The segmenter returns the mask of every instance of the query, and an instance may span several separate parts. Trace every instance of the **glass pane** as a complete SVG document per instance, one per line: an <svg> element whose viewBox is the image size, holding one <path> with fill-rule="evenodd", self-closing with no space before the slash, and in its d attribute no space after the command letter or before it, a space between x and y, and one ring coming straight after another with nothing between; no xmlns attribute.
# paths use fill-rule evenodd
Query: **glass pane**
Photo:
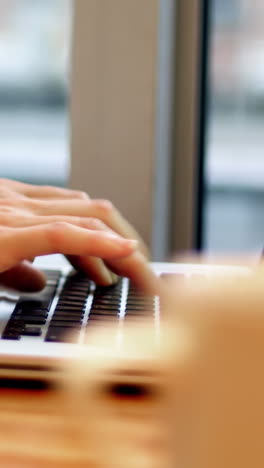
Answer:
<svg viewBox="0 0 264 468"><path fill-rule="evenodd" d="M0 177L8 177L34 183L48 183L64 185L66 181L68 172L68 70L70 43L71 21L71 0L0 0L0 160Z"/></svg>
<svg viewBox="0 0 264 468"><path fill-rule="evenodd" d="M206 172L207 192L205 214L205 248L214 251L246 251L260 249L264 243L264 2L259 0L213 0L212 5L212 21L210 71L210 88L211 92Z"/></svg>

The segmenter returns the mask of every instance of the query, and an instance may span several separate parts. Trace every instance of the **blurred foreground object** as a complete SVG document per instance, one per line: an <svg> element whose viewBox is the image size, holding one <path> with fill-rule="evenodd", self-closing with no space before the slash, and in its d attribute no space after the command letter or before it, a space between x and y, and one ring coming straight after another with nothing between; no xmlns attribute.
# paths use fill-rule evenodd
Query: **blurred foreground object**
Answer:
<svg viewBox="0 0 264 468"><path fill-rule="evenodd" d="M167 306L167 313L173 316L175 327L178 322L184 325L191 333L195 343L196 355L192 382L193 388L192 397L189 403L191 410L191 420L184 413L182 421L175 421L175 427L179 424L188 427L188 436L179 466L190 468L258 468L264 467L264 446L263 442L264 422L264 377L263 373L264 351L264 270L262 266L250 275L240 277L218 278L208 281L194 281L186 287L179 287L175 284L169 284L163 292Z"/></svg>
<svg viewBox="0 0 264 468"><path fill-rule="evenodd" d="M92 462L99 468L171 468L173 464L173 442L174 421L171 417L171 411L177 412L174 389L171 377L173 368L177 368L178 381L177 394L186 395L186 377L189 371L188 361L191 355L190 341L184 329L180 327L173 331L173 339L169 328L165 326L158 332L153 326L153 322L142 321L136 326L123 324L118 331L116 327L99 331L89 338L88 347L82 349L80 356L69 375L69 386L71 390L69 404L76 422L79 423L81 437Z"/></svg>
<svg viewBox="0 0 264 468"><path fill-rule="evenodd" d="M153 326L153 321L142 320L132 324L122 323L120 327L112 327L90 330L86 344L76 347L76 354L70 362L65 362L64 377L52 390L3 391L0 398L0 466L7 468L147 468L174 468L175 442L175 422L181 413L188 414L189 395L192 355L192 341L187 331L180 327L173 331L166 322L161 328ZM180 450L183 433L182 427L176 439Z"/></svg>
<svg viewBox="0 0 264 468"><path fill-rule="evenodd" d="M76 356L65 367L65 374L55 393L37 398L33 391L32 396L9 403L8 398L0 398L0 456L5 468L37 467L142 468L264 468L264 380L263 373L264 351L264 269L240 276L222 275L207 279L201 277L185 282L161 280L161 301L164 307L160 327L144 320L126 324L121 321L119 327L109 327L91 330L84 345L77 346ZM14 453L14 464L5 461L11 459Z"/></svg>

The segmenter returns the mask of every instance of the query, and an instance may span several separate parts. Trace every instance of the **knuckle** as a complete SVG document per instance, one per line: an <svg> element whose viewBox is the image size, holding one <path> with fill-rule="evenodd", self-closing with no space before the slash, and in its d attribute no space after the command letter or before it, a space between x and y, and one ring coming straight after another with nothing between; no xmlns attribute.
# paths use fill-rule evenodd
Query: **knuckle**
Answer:
<svg viewBox="0 0 264 468"><path fill-rule="evenodd" d="M91 218L93 217L86 219L86 227L93 230L105 230L106 228L105 224L100 220L96 218Z"/></svg>
<svg viewBox="0 0 264 468"><path fill-rule="evenodd" d="M14 207L11 205L13 204L8 201L6 203L1 200L0 201L0 217L4 216L5 215L10 215L14 214Z"/></svg>
<svg viewBox="0 0 264 468"><path fill-rule="evenodd" d="M27 211L22 209L15 204L11 203L3 203L0 199L0 222L11 220L15 222L20 218L29 215Z"/></svg>
<svg viewBox="0 0 264 468"><path fill-rule="evenodd" d="M14 225L15 221L15 218L10 213L6 212L1 212L3 210L0 210L0 223L3 226L10 226Z"/></svg>
<svg viewBox="0 0 264 468"><path fill-rule="evenodd" d="M65 234L69 231L70 226L69 223L62 221L57 221L49 225L47 225L46 232L48 243L55 249L59 248L61 244L63 244L65 238Z"/></svg>
<svg viewBox="0 0 264 468"><path fill-rule="evenodd" d="M105 219L107 220L112 217L112 215L114 210L114 206L111 201L105 200L94 200L94 205L99 214L100 215Z"/></svg>
<svg viewBox="0 0 264 468"><path fill-rule="evenodd" d="M10 192L7 193L7 191L3 190L0 188L0 207L1 211L4 210L12 210L14 206L20 205L18 199L12 196L10 196Z"/></svg>
<svg viewBox="0 0 264 468"><path fill-rule="evenodd" d="M74 191L75 198L77 198L81 200L89 200L89 196L86 192L82 191Z"/></svg>
<svg viewBox="0 0 264 468"><path fill-rule="evenodd" d="M23 208L25 209L33 215L39 213L39 210L44 207L46 202L40 199L36 199L32 198L33 199L28 198L25 202L25 200L23 200Z"/></svg>

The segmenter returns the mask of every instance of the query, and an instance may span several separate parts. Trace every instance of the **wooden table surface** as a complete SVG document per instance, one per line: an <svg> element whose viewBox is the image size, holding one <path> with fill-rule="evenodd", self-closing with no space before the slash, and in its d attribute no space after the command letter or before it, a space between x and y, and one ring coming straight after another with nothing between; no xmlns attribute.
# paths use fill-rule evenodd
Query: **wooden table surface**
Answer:
<svg viewBox="0 0 264 468"><path fill-rule="evenodd" d="M87 459L87 452L83 444L79 428L74 424L75 419L70 403L70 397L60 390L34 389L14 389L0 388L0 466L6 468L61 467L83 467L92 466Z"/></svg>

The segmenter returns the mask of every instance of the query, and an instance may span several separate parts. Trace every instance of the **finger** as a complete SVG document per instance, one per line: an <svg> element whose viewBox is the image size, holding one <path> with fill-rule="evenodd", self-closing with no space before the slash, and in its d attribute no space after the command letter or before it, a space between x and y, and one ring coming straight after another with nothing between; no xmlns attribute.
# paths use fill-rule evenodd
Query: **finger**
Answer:
<svg viewBox="0 0 264 468"><path fill-rule="evenodd" d="M45 186L29 184L24 183L7 179L0 179L0 188L2 187L8 190L8 189L30 198L43 199L69 199L88 200L89 196L84 192L76 190L51 186Z"/></svg>
<svg viewBox="0 0 264 468"><path fill-rule="evenodd" d="M131 280L136 286L147 294L158 294L160 289L160 284L159 280L156 275L153 271L143 255L140 252L136 251L128 257L121 259L111 259L106 260L106 265L115 273L120 276L124 276L130 278Z"/></svg>
<svg viewBox="0 0 264 468"><path fill-rule="evenodd" d="M53 200L59 199L66 200L70 199L77 200L89 200L89 196L85 192L81 191L66 189L57 187L47 186L30 186L25 192L24 190L24 195L30 198L39 199L55 199Z"/></svg>
<svg viewBox="0 0 264 468"><path fill-rule="evenodd" d="M118 278L115 274L110 271L102 260L98 258L85 256L86 257L76 256L67 256L67 258L76 270L83 272L85 274L98 285L103 286L109 286L117 282Z"/></svg>
<svg viewBox="0 0 264 468"><path fill-rule="evenodd" d="M41 290L45 287L46 281L45 275L41 272L35 268L29 263L29 262L25 261L20 263L12 268L4 272L0 273L0 284L6 288L13 289L17 291L26 292L36 292Z"/></svg>
<svg viewBox="0 0 264 468"><path fill-rule="evenodd" d="M110 232L113 234L115 233L103 223L103 222L93 218L82 218L66 216L29 216L28 214L13 216L5 216L5 225L12 227L28 227L38 225L49 224L57 222L66 222L83 228ZM112 274L101 259L92 257L81 257L73 256L68 258L70 262L77 270L82 271L91 279L100 285L105 286L110 285L117 281L116 275ZM2 221L3 223L3 216Z"/></svg>
<svg viewBox="0 0 264 468"><path fill-rule="evenodd" d="M45 200L36 201L32 200L31 203L32 210L37 214L47 216L58 215L84 217L92 217L100 219L102 221L114 231L123 237L137 239L139 243L139 250L147 257L149 256L149 252L143 241L137 232L119 212L109 201L101 200L70 200L66 203L61 200L57 200L56 202Z"/></svg>
<svg viewBox="0 0 264 468"><path fill-rule="evenodd" d="M9 227L14 228L19 228L35 226L39 225L59 223L65 223L89 229L107 231L113 234L118 235L100 220L96 218L91 217L65 216L43 216L33 215L25 211L24 213L18 212L14 215L15 214L3 214L0 218L0 225Z"/></svg>
<svg viewBox="0 0 264 468"><path fill-rule="evenodd" d="M65 255L85 255L106 258L116 258L130 255L137 247L137 241L124 239L107 232L89 230L65 223L55 223L51 224L40 225L27 228L7 228L0 230L0 250L1 254L0 263L0 271L4 271L11 268L21 261L32 257L57 253L61 253Z"/></svg>

